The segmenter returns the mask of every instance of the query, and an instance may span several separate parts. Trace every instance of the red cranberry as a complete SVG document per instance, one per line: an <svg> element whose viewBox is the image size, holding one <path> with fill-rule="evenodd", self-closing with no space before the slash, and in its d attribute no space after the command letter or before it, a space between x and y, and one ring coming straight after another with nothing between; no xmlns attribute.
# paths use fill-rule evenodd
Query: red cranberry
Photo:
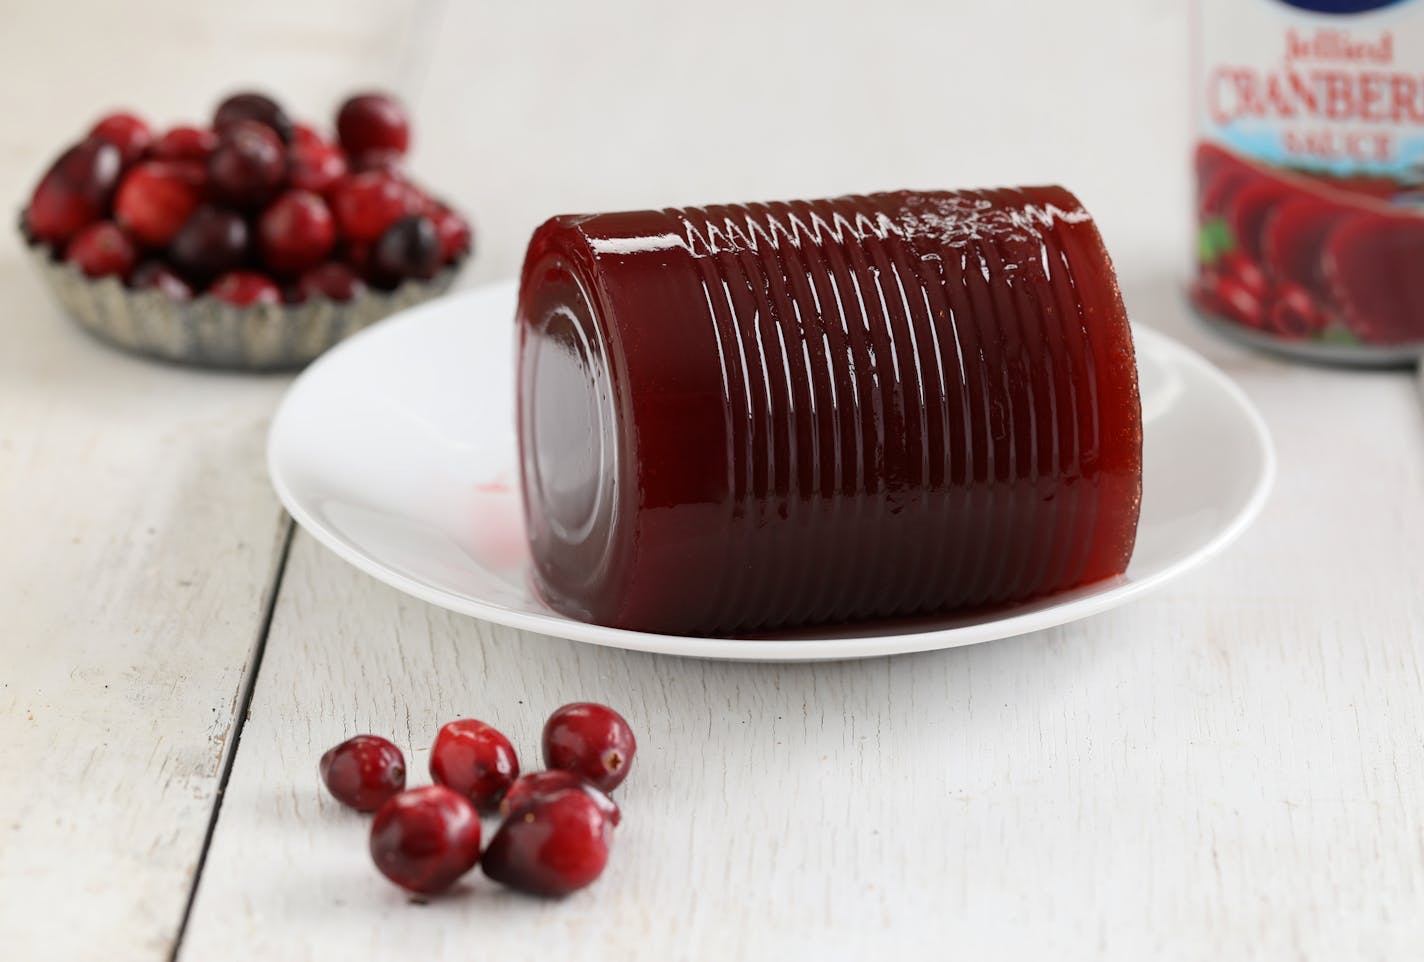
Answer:
<svg viewBox="0 0 1424 962"><path fill-rule="evenodd" d="M376 149L367 151L353 157L351 161L351 169L357 173L378 172L394 177L405 178L404 155L398 151L387 149Z"/></svg>
<svg viewBox="0 0 1424 962"><path fill-rule="evenodd" d="M567 789L525 806L505 821L496 832L483 856L483 871L488 877L518 890L542 896L562 896L587 886L597 879L607 863L613 825L589 795L579 789Z"/></svg>
<svg viewBox="0 0 1424 962"><path fill-rule="evenodd" d="M1265 307L1261 296L1234 276L1222 276L1218 282L1211 306L1227 317L1249 327L1260 328L1264 326L1265 316Z"/></svg>
<svg viewBox="0 0 1424 962"><path fill-rule="evenodd" d="M150 261L141 265L132 275L129 282L130 286L138 291L150 289L159 291L174 301L189 301L193 295L192 288L166 265L159 261Z"/></svg>
<svg viewBox="0 0 1424 962"><path fill-rule="evenodd" d="M1217 267L1222 277L1234 279L1243 287L1259 298L1267 294L1270 283L1263 270L1254 260L1239 251L1235 251L1222 256L1219 261Z"/></svg>
<svg viewBox="0 0 1424 962"><path fill-rule="evenodd" d="M481 825L478 814L466 798L444 786L430 785L399 793L380 807L373 820L369 842L371 855L378 869L394 883L416 893L433 894L446 889L480 860Z"/></svg>
<svg viewBox="0 0 1424 962"><path fill-rule="evenodd" d="M208 170L212 186L220 198L236 206L251 207L261 206L279 190L286 175L286 149L269 127L253 121L236 121L221 132L218 146L209 159Z"/></svg>
<svg viewBox="0 0 1424 962"><path fill-rule="evenodd" d="M513 747L503 733L476 719L463 719L448 723L441 728L434 742L429 764L432 780L464 795L480 810L486 812L495 811L508 788L519 775L519 764Z"/></svg>
<svg viewBox="0 0 1424 962"><path fill-rule="evenodd" d="M208 294L220 300L239 307L280 304L282 300L281 291L273 281L264 275L251 271L238 270L227 273L218 278L208 290Z"/></svg>
<svg viewBox="0 0 1424 962"><path fill-rule="evenodd" d="M189 162L146 161L134 167L124 176L115 199L115 217L137 241L151 247L167 246L200 203L200 193Z"/></svg>
<svg viewBox="0 0 1424 962"><path fill-rule="evenodd" d="M341 146L352 157L360 156L368 151L385 149L404 154L409 147L409 123L404 107L392 97L377 93L368 93L351 97L340 107L337 117L337 130Z"/></svg>
<svg viewBox="0 0 1424 962"><path fill-rule="evenodd" d="M212 125L220 134L233 125L246 121L259 123L268 127L285 143L293 138L293 124L283 108L274 100L262 94L251 92L243 92L228 97L219 104L214 115Z"/></svg>
<svg viewBox="0 0 1424 962"><path fill-rule="evenodd" d="M209 206L198 208L179 230L169 247L169 257L183 275L200 283L240 266L246 259L249 237L248 227L244 219L234 212Z"/></svg>
<svg viewBox="0 0 1424 962"><path fill-rule="evenodd" d="M571 771L582 776L604 792L611 792L624 780L636 754L636 740L630 727L624 718L610 708L596 703L576 703L562 706L550 716L543 730L543 753L546 767Z"/></svg>
<svg viewBox="0 0 1424 962"><path fill-rule="evenodd" d="M132 271L137 259L137 252L133 243L115 223L108 221L100 221L87 227L72 239L66 251L66 260L77 266L89 277L115 276L126 278Z"/></svg>
<svg viewBox="0 0 1424 962"><path fill-rule="evenodd" d="M365 284L352 268L339 262L331 261L304 272L296 284L296 300L301 301L322 297L339 302L351 301L362 295L366 289Z"/></svg>
<svg viewBox="0 0 1424 962"><path fill-rule="evenodd" d="M150 152L155 159L193 161L205 163L218 144L218 135L212 130L190 126L179 126L166 131L153 145Z"/></svg>
<svg viewBox="0 0 1424 962"><path fill-rule="evenodd" d="M111 143L120 150L122 166L127 167L142 158L153 140L151 129L142 119L132 113L116 112L100 119L90 131L89 136Z"/></svg>
<svg viewBox="0 0 1424 962"><path fill-rule="evenodd" d="M428 213L435 225L440 247L440 257L443 263L449 263L468 253L471 247L472 235L470 225L459 213L444 205L436 203L431 205L431 209Z"/></svg>
<svg viewBox="0 0 1424 962"><path fill-rule="evenodd" d="M325 260L334 246L336 238L334 220L324 201L317 195L307 191L293 190L282 195L262 214L257 226L258 245L262 258L269 268L280 274L295 274L315 266Z"/></svg>
<svg viewBox="0 0 1424 962"><path fill-rule="evenodd" d="M615 802L607 795L573 772L555 769L521 775L510 787L500 804L499 811L501 815L507 817L518 812L527 806L547 799L560 792L571 789L579 790L588 794L612 825L617 826L621 820L621 811Z"/></svg>
<svg viewBox="0 0 1424 962"><path fill-rule="evenodd" d="M423 214L403 217L390 226L380 237L372 250L368 273L375 285L386 288L394 288L407 278L428 279L436 274L441 264L439 239L433 222Z"/></svg>
<svg viewBox="0 0 1424 962"><path fill-rule="evenodd" d="M319 768L323 782L338 801L360 811L374 811L405 788L406 770L403 755L393 743L382 737L370 735L358 735L328 750L320 759Z"/></svg>
<svg viewBox="0 0 1424 962"><path fill-rule="evenodd" d="M310 125L296 122L293 126L293 134L291 142L292 146L313 145L329 145L330 141Z"/></svg>
<svg viewBox="0 0 1424 962"><path fill-rule="evenodd" d="M356 241L374 241L401 217L417 212L418 199L407 185L399 180L378 172L348 175L333 185L331 194L332 206L342 232L349 238Z"/></svg>
<svg viewBox="0 0 1424 962"><path fill-rule="evenodd" d="M26 228L36 240L61 247L82 229L103 217L121 170L121 157L119 149L107 141L91 138L68 149L56 159L35 188L25 214Z"/></svg>
<svg viewBox="0 0 1424 962"><path fill-rule="evenodd" d="M1318 332L1326 326L1326 314L1317 304L1309 291L1300 285L1289 283L1281 286L1277 299L1270 309L1270 327L1275 333L1288 338L1306 338Z"/></svg>
<svg viewBox="0 0 1424 962"><path fill-rule="evenodd" d="M324 194L347 173L347 163L344 155L336 146L314 141L306 141L299 137L294 142L289 152L288 180L292 187L317 193Z"/></svg>

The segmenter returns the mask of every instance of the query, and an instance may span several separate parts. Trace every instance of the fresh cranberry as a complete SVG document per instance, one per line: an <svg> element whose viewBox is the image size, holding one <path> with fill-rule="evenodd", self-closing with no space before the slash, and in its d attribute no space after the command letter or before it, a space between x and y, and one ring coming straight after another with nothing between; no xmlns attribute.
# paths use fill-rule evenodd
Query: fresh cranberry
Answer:
<svg viewBox="0 0 1424 962"><path fill-rule="evenodd" d="M330 261L304 272L299 279L295 288L296 300L303 301L320 297L339 302L351 301L362 295L366 289L365 284L351 267L336 261Z"/></svg>
<svg viewBox="0 0 1424 962"><path fill-rule="evenodd" d="M347 164L344 154L336 146L316 141L307 141L297 136L289 150L288 181L292 187L317 193L324 194L347 173Z"/></svg>
<svg viewBox="0 0 1424 962"><path fill-rule="evenodd" d="M270 269L281 274L296 274L323 262L331 252L336 240L334 220L324 201L317 195L308 191L292 190L283 194L262 214L257 226L258 247L263 260Z"/></svg>
<svg viewBox="0 0 1424 962"><path fill-rule="evenodd" d="M329 145L330 141L314 128L309 125L296 122L293 126L293 134L291 142L292 146L311 145Z"/></svg>
<svg viewBox="0 0 1424 962"><path fill-rule="evenodd" d="M119 149L107 141L91 138L68 149L56 159L35 188L25 214L26 227L33 238L60 248L85 227L104 216L121 170L121 155Z"/></svg>
<svg viewBox="0 0 1424 962"><path fill-rule="evenodd" d="M440 257L443 263L449 263L468 253L471 247L472 235L469 223L457 212L445 205L434 202L428 214L434 223L440 246Z"/></svg>
<svg viewBox="0 0 1424 962"><path fill-rule="evenodd" d="M378 239L372 251L368 274L376 285L385 288L393 288L406 278L429 279L436 274L441 264L439 239L434 224L425 215L412 215L400 219L390 226Z"/></svg>
<svg viewBox="0 0 1424 962"><path fill-rule="evenodd" d="M238 270L227 273L218 278L207 291L208 294L220 300L239 307L280 304L282 300L281 291L273 281L264 275L251 271Z"/></svg>
<svg viewBox="0 0 1424 962"><path fill-rule="evenodd" d="M200 203L200 190L195 183L191 162L146 161L132 168L123 178L114 202L116 220L139 242L151 247L167 246Z"/></svg>
<svg viewBox="0 0 1424 962"><path fill-rule="evenodd" d="M240 207L260 207L279 190L286 175L286 151L282 143L268 126L253 121L235 121L221 131L218 146L209 159L208 169L212 186L222 200Z"/></svg>
<svg viewBox="0 0 1424 962"><path fill-rule="evenodd" d="M500 804L499 813L506 817L515 814L527 806L547 799L560 792L570 789L585 791L613 825L617 826L621 820L621 811L615 802L606 794L575 773L558 768L521 775L510 787Z"/></svg>
<svg viewBox="0 0 1424 962"><path fill-rule="evenodd" d="M379 870L394 883L416 893L433 894L446 889L480 860L481 825L478 814L465 797L442 785L432 785L401 792L382 805L373 819L369 844L372 857Z"/></svg>
<svg viewBox="0 0 1424 962"><path fill-rule="evenodd" d="M353 157L350 165L352 170L358 173L379 172L394 177L405 177L404 156L401 152L389 149L376 149L366 151Z"/></svg>
<svg viewBox="0 0 1424 962"><path fill-rule="evenodd" d="M211 206L198 207L179 230L169 247L169 257L181 273L190 280L201 283L240 266L246 260L249 238L249 231L245 220L235 212Z"/></svg>
<svg viewBox="0 0 1424 962"><path fill-rule="evenodd" d="M244 92L230 96L221 102L215 112L211 126L221 134L225 129L245 121L259 123L268 127L285 143L293 138L293 124L283 108L274 100L262 94L253 92Z"/></svg>
<svg viewBox="0 0 1424 962"><path fill-rule="evenodd" d="M592 797L578 789L567 789L523 807L507 819L496 832L483 856L483 871L488 877L518 890L542 896L562 896L587 886L597 879L607 864L613 826Z"/></svg>
<svg viewBox="0 0 1424 962"><path fill-rule="evenodd" d="M187 301L192 299L193 289L172 270L160 261L149 261L139 266L132 275L129 282L130 286L137 290L158 290L171 299L177 301Z"/></svg>
<svg viewBox="0 0 1424 962"><path fill-rule="evenodd" d="M1326 314L1318 305L1307 289L1297 284L1287 283L1279 288L1276 301L1272 304L1269 317L1271 330L1284 337L1297 339L1309 337L1326 327Z"/></svg>
<svg viewBox="0 0 1424 962"><path fill-rule="evenodd" d="M1234 276L1222 276L1219 280L1209 307L1237 322L1250 328L1263 328L1265 320L1265 305L1261 296Z"/></svg>
<svg viewBox="0 0 1424 962"><path fill-rule="evenodd" d="M432 780L462 794L484 813L495 811L508 788L519 775L519 764L513 747L503 733L476 719L463 719L448 723L441 728L434 742L429 764Z"/></svg>
<svg viewBox="0 0 1424 962"><path fill-rule="evenodd" d="M152 130L142 119L132 113L116 112L100 119L90 131L89 136L111 143L120 150L122 166L127 167L143 157L153 140Z"/></svg>
<svg viewBox="0 0 1424 962"><path fill-rule="evenodd" d="M1233 251L1222 256L1217 264L1217 268L1223 278L1231 278L1237 281L1240 286L1248 290L1258 298L1264 298L1269 290L1270 282L1260 265L1240 251Z"/></svg>
<svg viewBox="0 0 1424 962"><path fill-rule="evenodd" d="M354 241L374 241L399 219L418 210L418 198L407 185L400 180L378 172L348 175L332 186L331 193L332 207L342 232Z"/></svg>
<svg viewBox="0 0 1424 962"><path fill-rule="evenodd" d="M403 155L409 147L409 122L404 107L392 97L378 93L368 93L351 97L340 107L337 117L337 132L342 147L352 158L373 150L393 150Z"/></svg>
<svg viewBox="0 0 1424 962"><path fill-rule="evenodd" d="M137 251L132 241L119 226L109 221L100 221L85 228L70 242L66 251L66 260L77 266L89 277L117 276L125 279L132 271L137 259Z"/></svg>
<svg viewBox="0 0 1424 962"><path fill-rule="evenodd" d="M360 811L374 811L404 789L406 776L405 762L401 751L387 739L372 735L357 735L329 750L320 758L319 769L323 782L338 801Z"/></svg>
<svg viewBox="0 0 1424 962"><path fill-rule="evenodd" d="M571 771L582 776L604 792L611 792L625 779L636 753L636 740L630 727L624 718L610 708L596 703L573 703L559 708L548 718L543 733L543 754L546 767Z"/></svg>
<svg viewBox="0 0 1424 962"><path fill-rule="evenodd" d="M156 159L193 161L205 163L218 144L218 136L213 130L189 126L177 126L167 131L155 141L149 153Z"/></svg>

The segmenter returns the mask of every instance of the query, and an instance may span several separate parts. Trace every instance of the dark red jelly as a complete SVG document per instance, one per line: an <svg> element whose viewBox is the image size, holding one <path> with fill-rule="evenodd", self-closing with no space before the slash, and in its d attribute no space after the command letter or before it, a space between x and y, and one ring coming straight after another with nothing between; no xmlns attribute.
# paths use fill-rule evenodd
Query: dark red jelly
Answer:
<svg viewBox="0 0 1424 962"><path fill-rule="evenodd" d="M828 621L898 616L1017 601L1121 574L1132 553L1140 504L1142 427L1132 340L1111 262L1092 219L1073 195L1059 186L960 192L899 192L822 200L555 217L535 232L524 264L520 297L519 425L525 505L537 587L550 606L582 620L645 631L718 634Z"/></svg>

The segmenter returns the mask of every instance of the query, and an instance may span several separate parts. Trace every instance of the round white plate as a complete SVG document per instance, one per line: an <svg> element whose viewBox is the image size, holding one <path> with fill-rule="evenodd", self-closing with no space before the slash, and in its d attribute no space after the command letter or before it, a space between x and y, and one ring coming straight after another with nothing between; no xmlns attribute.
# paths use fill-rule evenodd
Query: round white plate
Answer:
<svg viewBox="0 0 1424 962"><path fill-rule="evenodd" d="M1237 387L1195 353L1150 329L1135 327L1145 425L1144 494L1136 552L1125 576L1084 589L985 614L823 627L756 638L679 637L612 629L569 619L544 607L530 588L519 493L514 425L513 346L514 285L508 283L437 300L402 313L338 345L297 378L274 419L268 443L269 470L277 493L292 516L317 539L357 567L400 590L452 610L530 631L609 646L698 657L755 660L841 659L945 648L1007 637L1072 621L1123 603L1204 562L1237 537L1260 511L1274 477L1275 457L1263 421Z"/></svg>

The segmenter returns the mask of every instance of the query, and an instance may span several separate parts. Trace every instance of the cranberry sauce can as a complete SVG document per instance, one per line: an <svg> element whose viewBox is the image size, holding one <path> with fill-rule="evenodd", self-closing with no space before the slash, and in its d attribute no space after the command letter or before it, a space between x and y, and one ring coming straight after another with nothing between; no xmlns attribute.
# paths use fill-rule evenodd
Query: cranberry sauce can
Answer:
<svg viewBox="0 0 1424 962"><path fill-rule="evenodd" d="M1191 287L1193 304L1214 327L1248 343L1316 360L1360 364L1405 364L1424 354L1424 0L1196 0L1195 90L1196 268Z"/></svg>

